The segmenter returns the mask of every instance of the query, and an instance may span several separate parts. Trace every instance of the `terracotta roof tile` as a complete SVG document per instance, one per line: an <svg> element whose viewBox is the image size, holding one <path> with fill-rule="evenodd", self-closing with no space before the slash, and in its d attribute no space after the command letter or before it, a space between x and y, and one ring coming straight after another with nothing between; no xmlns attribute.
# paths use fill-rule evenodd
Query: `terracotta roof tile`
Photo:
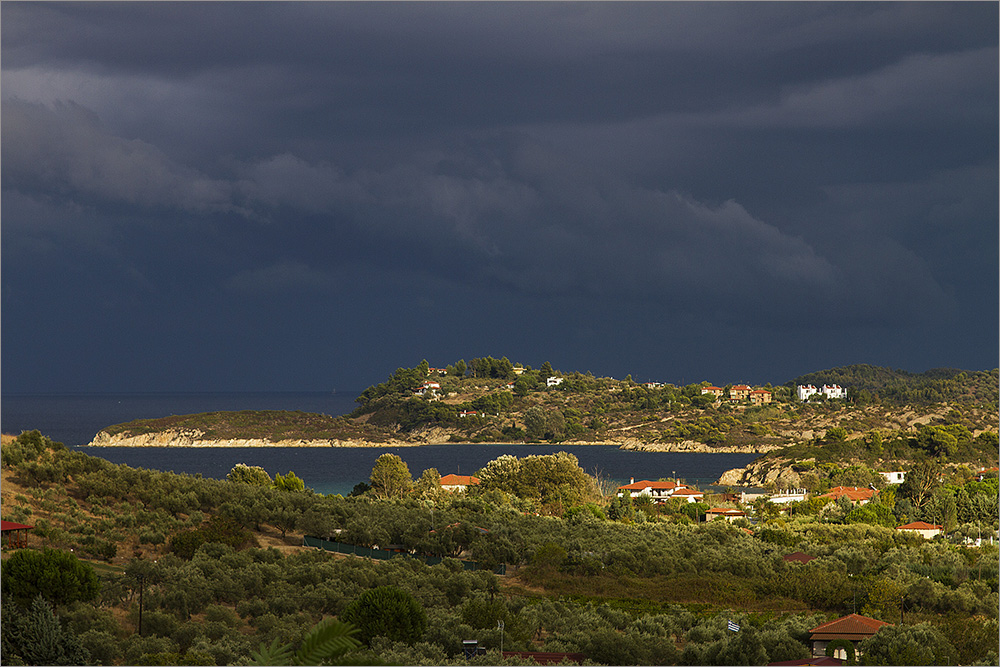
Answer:
<svg viewBox="0 0 1000 667"><path fill-rule="evenodd" d="M863 635L871 635L877 632L880 628L892 624L857 614L851 614L822 624L811 629L810 632L814 634L840 634Z"/></svg>

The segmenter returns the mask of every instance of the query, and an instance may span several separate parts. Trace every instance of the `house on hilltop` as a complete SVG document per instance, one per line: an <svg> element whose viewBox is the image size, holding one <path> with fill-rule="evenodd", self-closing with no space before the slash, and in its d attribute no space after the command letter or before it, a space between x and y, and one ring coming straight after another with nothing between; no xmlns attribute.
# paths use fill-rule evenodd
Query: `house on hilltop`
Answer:
<svg viewBox="0 0 1000 667"><path fill-rule="evenodd" d="M839 385L824 385L819 389L811 385L798 385L796 388L796 395L799 401L805 401L813 395L820 394L829 399L847 399L847 390Z"/></svg>
<svg viewBox="0 0 1000 667"><path fill-rule="evenodd" d="M903 471L889 471L887 472L879 472L878 474L884 478L887 484L902 484L905 480L906 473Z"/></svg>
<svg viewBox="0 0 1000 667"><path fill-rule="evenodd" d="M752 388L746 385L735 385L730 388L729 395L730 400L733 401L745 400L749 398Z"/></svg>
<svg viewBox="0 0 1000 667"><path fill-rule="evenodd" d="M750 403L754 405L763 405L772 402L772 392L764 389L757 390L750 391L749 397Z"/></svg>
<svg viewBox="0 0 1000 667"><path fill-rule="evenodd" d="M717 398L721 398L724 393L724 389L716 386L706 386L701 389L701 395L710 394Z"/></svg>

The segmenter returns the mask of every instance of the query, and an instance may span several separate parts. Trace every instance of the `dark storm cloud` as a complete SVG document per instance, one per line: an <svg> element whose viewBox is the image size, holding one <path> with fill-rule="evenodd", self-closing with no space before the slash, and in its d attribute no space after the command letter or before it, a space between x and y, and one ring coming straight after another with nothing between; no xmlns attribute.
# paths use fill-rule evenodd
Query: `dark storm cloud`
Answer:
<svg viewBox="0 0 1000 667"><path fill-rule="evenodd" d="M475 340L520 340L521 334L486 301L519 313L559 312L538 340L564 338L579 358L606 353L594 318L642 318L656 330L716 331L688 344L714 350L742 326L764 340L788 330L833 352L847 337L867 341L853 361L901 364L995 366L996 285L981 278L997 268L997 6L981 3L2 3L4 314L28 317L31 303L74 312L95 331L122 325L151 340L138 321L170 328L197 316L217 320L220 332L310 309L315 331L326 331L338 317L356 323L372 350L385 311L442 317L443 341L427 330L411 344L441 345L448 357L509 352L476 348ZM659 349L657 339L635 335L621 358ZM753 364L774 369L782 352L774 348ZM906 335L912 354L894 352L894 337ZM718 363L747 364L745 350ZM515 349L548 349L525 339ZM933 358L933 348L960 350ZM806 347L788 355L808 359ZM951 336L953 322L969 325Z"/></svg>

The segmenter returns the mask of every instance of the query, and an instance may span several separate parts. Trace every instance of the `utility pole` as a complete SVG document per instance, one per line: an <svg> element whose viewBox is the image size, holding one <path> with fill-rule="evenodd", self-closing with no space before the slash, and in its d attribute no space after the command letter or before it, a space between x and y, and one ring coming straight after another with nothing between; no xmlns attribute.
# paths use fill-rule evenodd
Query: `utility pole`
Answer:
<svg viewBox="0 0 1000 667"><path fill-rule="evenodd" d="M500 651L500 658L502 662L503 656L503 651L504 629L504 624L503 620L498 620L498 628L501 634Z"/></svg>
<svg viewBox="0 0 1000 667"><path fill-rule="evenodd" d="M139 582L140 589L139 602L138 631L139 635L143 636L142 627L143 597L143 593L145 576L146 575L140 574L136 575Z"/></svg>

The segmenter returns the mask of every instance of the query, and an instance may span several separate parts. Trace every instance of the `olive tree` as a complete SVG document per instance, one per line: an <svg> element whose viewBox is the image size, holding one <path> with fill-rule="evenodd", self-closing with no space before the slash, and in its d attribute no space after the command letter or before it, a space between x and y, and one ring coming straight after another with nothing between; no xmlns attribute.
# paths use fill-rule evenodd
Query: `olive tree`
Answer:
<svg viewBox="0 0 1000 667"><path fill-rule="evenodd" d="M398 455L386 453L378 457L372 470L370 478L371 487L378 498L399 498L404 496L410 489L412 485L412 477L407 465Z"/></svg>

